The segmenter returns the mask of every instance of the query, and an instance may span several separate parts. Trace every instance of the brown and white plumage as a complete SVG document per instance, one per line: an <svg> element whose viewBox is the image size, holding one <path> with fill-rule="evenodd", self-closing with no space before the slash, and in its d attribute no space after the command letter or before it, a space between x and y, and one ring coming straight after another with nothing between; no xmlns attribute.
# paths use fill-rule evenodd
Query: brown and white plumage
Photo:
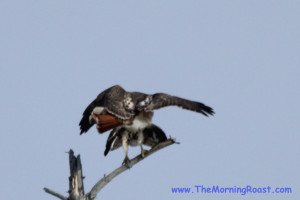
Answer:
<svg viewBox="0 0 300 200"><path fill-rule="evenodd" d="M139 145L141 148L143 156L144 151L142 145L153 146L167 139L163 131L157 126L151 123L154 110L168 106L177 106L192 111L200 113L206 116L215 114L214 113L213 109L199 102L193 101L162 93L158 93L151 95L138 92L127 92L120 86L116 85L107 89L98 95L96 99L90 103L88 107L84 110L83 116L79 124L81 130L80 134L87 132L94 124L97 124L97 129L99 133L102 133L112 129L107 141L105 155L110 151L123 146L126 155L125 156L124 162L128 161L127 151L128 153L128 145L134 146Z"/></svg>
<svg viewBox="0 0 300 200"><path fill-rule="evenodd" d="M129 160L128 157L128 145L131 146L140 146L142 155L143 157L145 151L142 146L143 144L152 148L153 147L157 144L166 140L167 140L167 138L164 132L157 126L153 124L150 124L147 126L139 132L133 132L126 128L121 126L112 130L107 140L106 147L104 154L106 156L109 152L110 151L117 149L122 146L125 153L125 158L123 162L125 163Z"/></svg>

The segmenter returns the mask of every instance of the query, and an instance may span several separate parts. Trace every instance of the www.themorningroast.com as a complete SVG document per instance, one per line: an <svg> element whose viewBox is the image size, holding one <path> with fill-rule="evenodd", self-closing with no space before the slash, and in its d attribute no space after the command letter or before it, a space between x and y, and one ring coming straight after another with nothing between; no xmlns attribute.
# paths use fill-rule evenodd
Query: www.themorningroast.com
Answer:
<svg viewBox="0 0 300 200"><path fill-rule="evenodd" d="M222 187L217 185L209 186L199 185L195 185L191 187L172 187L171 189L172 193L183 194L191 194L195 193L204 194L239 194L243 195L250 194L273 194L271 193L278 194L291 194L292 192L292 188L290 187L273 187L269 186L263 187L254 187L249 185L242 187L235 186L231 187Z"/></svg>

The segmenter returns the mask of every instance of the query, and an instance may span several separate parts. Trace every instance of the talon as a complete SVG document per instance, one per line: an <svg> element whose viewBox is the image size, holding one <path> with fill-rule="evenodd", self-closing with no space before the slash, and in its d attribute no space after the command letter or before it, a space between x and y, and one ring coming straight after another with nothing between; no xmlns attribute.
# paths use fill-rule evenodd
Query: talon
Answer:
<svg viewBox="0 0 300 200"><path fill-rule="evenodd" d="M144 158L145 157L145 153L149 152L148 151L143 149L141 151L141 156Z"/></svg>
<svg viewBox="0 0 300 200"><path fill-rule="evenodd" d="M127 155L126 157L125 155L124 161L123 159L122 165L124 165L128 166L129 162L130 164L130 160Z"/></svg>

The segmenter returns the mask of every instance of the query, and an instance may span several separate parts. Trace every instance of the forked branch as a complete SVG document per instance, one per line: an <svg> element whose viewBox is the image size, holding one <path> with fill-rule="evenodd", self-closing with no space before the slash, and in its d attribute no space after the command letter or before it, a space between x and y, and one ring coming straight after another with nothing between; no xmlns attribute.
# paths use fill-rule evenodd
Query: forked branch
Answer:
<svg viewBox="0 0 300 200"><path fill-rule="evenodd" d="M177 143L175 139L171 138L155 146L150 150L145 153L143 158L140 154L134 158L126 165L124 165L116 169L108 175L99 180L87 194L84 193L83 180L82 171L82 167L79 154L76 158L74 155L74 153L71 149L69 152L69 156L70 172L71 174L69 178L69 197L65 197L47 188L44 188L45 192L46 192L63 200L94 200L99 192L101 191L104 186L108 184L111 180L121 173L132 167L136 164L159 150L164 148L175 143Z"/></svg>

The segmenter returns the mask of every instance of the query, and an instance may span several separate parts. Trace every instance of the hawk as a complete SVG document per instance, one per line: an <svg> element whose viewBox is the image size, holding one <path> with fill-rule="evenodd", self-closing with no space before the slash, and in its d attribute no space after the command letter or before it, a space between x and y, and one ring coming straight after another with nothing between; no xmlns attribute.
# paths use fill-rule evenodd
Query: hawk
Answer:
<svg viewBox="0 0 300 200"><path fill-rule="evenodd" d="M192 111L200 113L206 116L215 114L212 108L202 103L181 98L162 93L156 93L152 95L136 92L127 92L120 85L115 85L105 90L99 94L95 100L90 103L83 113L82 119L79 124L80 128L80 135L87 132L95 123L97 125L97 129L100 134L112 129L106 143L106 148L104 153L105 157L109 152L122 146L125 153L123 164L129 163L128 152L128 145L133 146L140 146L141 150L141 154L143 157L146 151L143 149L143 145L152 147L168 139L162 129L152 123L153 111L160 108L168 106L177 106Z"/></svg>

